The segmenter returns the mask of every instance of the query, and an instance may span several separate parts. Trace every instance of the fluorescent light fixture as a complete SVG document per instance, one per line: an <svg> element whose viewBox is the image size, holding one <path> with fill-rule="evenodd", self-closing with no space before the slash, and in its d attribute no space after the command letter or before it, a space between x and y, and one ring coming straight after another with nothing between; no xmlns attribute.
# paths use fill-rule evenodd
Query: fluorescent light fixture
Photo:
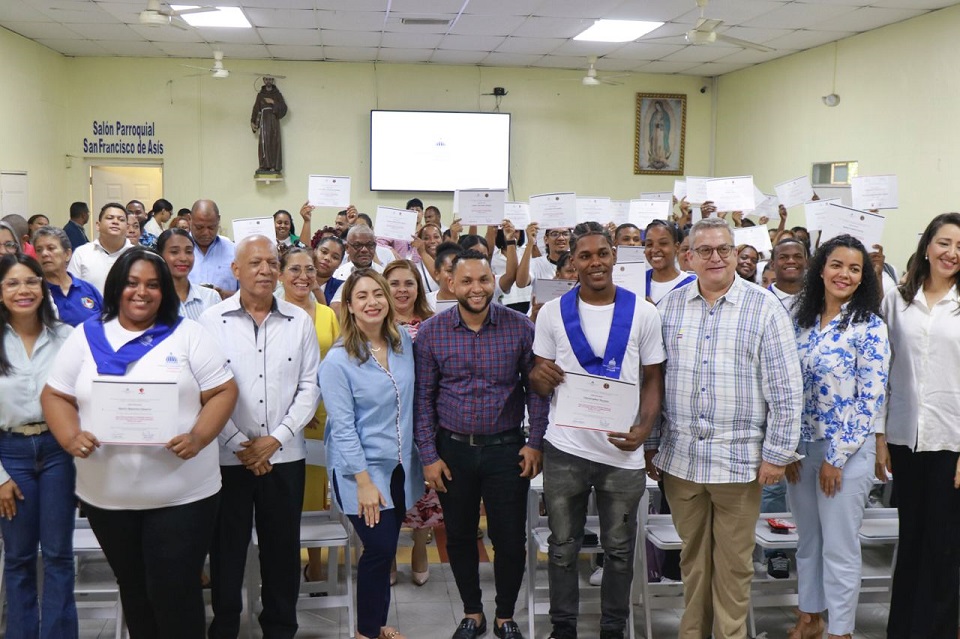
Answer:
<svg viewBox="0 0 960 639"><path fill-rule="evenodd" d="M602 19L594 22L591 26L572 39L582 41L607 42L631 42L662 26L664 22L658 22L623 20L610 20Z"/></svg>
<svg viewBox="0 0 960 639"><path fill-rule="evenodd" d="M185 13L179 17L193 27L253 28L239 7L215 7L210 10L196 13ZM172 9L178 12L201 8L197 5L171 5Z"/></svg>

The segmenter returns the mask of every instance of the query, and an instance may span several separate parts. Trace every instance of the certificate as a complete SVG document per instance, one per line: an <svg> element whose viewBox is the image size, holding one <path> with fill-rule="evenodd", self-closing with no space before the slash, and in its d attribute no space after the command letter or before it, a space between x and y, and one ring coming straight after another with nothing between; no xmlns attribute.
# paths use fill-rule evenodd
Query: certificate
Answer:
<svg viewBox="0 0 960 639"><path fill-rule="evenodd" d="M898 183L896 175L881 175L879 176L864 176L852 178L851 183L852 207L858 209L865 210L894 209L898 208Z"/></svg>
<svg viewBox="0 0 960 639"><path fill-rule="evenodd" d="M416 232L416 228L418 215L416 211L377 206L374 228L374 233L377 238L395 239L399 240L410 241Z"/></svg>
<svg viewBox="0 0 960 639"><path fill-rule="evenodd" d="M644 231L653 220L658 220L669 221L672 208L672 201L656 200L630 200L628 219L630 223L634 224Z"/></svg>
<svg viewBox="0 0 960 639"><path fill-rule="evenodd" d="M506 192L502 190L474 190L460 190L455 193L458 201L458 212L461 222L465 226L499 226L504 220Z"/></svg>
<svg viewBox="0 0 960 639"><path fill-rule="evenodd" d="M809 232L822 230L825 218L831 214L831 208L833 204L841 205L841 200L837 197L836 199L822 200L808 202L804 204L804 208L806 220L806 227Z"/></svg>
<svg viewBox="0 0 960 639"><path fill-rule="evenodd" d="M258 235L264 236L275 242L277 241L274 221L272 217L266 217L262 218L245 218L232 220L233 236L234 243L238 243L248 237Z"/></svg>
<svg viewBox="0 0 960 639"><path fill-rule="evenodd" d="M639 392L637 385L610 378L570 372L564 372L564 381L555 390L557 426L621 433L628 432L636 421Z"/></svg>
<svg viewBox="0 0 960 639"><path fill-rule="evenodd" d="M776 218L779 214L779 201L776 195L769 195L761 193L762 198L756 204L752 213L759 217Z"/></svg>
<svg viewBox="0 0 960 639"><path fill-rule="evenodd" d="M610 222L618 226L629 222L629 201L623 200L610 200Z"/></svg>
<svg viewBox="0 0 960 639"><path fill-rule="evenodd" d="M575 280L543 279L538 278L534 280L533 285L532 296L537 304L541 304L556 299L575 287L579 283Z"/></svg>
<svg viewBox="0 0 960 639"><path fill-rule="evenodd" d="M645 192L641 194L640 199L645 200L657 200L670 201L672 206L673 196L673 192Z"/></svg>
<svg viewBox="0 0 960 639"><path fill-rule="evenodd" d="M754 185L752 176L740 176L736 177L715 178L707 180L707 199L713 202L718 211L752 211L755 207Z"/></svg>
<svg viewBox="0 0 960 639"><path fill-rule="evenodd" d="M91 398L94 417L89 424L83 424L84 428L90 431L103 443L109 444L152 445L164 445L178 433L178 416L179 396L176 382L145 382L119 378L115 380L93 380Z"/></svg>
<svg viewBox="0 0 960 639"><path fill-rule="evenodd" d="M705 202L709 199L707 195L707 182L709 178L703 177L686 176L685 181L687 202L693 205L699 205Z"/></svg>
<svg viewBox="0 0 960 639"><path fill-rule="evenodd" d="M531 220L539 223L541 232L554 228L571 228L577 225L577 205L575 193L569 192L565 193L554 193L534 195L529 198Z"/></svg>
<svg viewBox="0 0 960 639"><path fill-rule="evenodd" d="M504 218L510 221L517 230L525 230L527 226L531 223L529 205L524 202L504 202Z"/></svg>
<svg viewBox="0 0 960 639"><path fill-rule="evenodd" d="M602 224L609 222L610 212L610 197L576 197L577 223L593 221Z"/></svg>
<svg viewBox="0 0 960 639"><path fill-rule="evenodd" d="M809 176L805 175L782 183L775 186L775 191L780 203L788 209L792 207L800 205L812 200L814 195Z"/></svg>
<svg viewBox="0 0 960 639"><path fill-rule="evenodd" d="M627 263L640 263L645 262L645 250L643 246L619 246L617 249L617 262L622 264Z"/></svg>
<svg viewBox="0 0 960 639"><path fill-rule="evenodd" d="M768 230L766 226L755 226L751 227L741 227L733 229L734 243L738 246L744 244L752 246L759 252L770 252L772 248Z"/></svg>
<svg viewBox="0 0 960 639"><path fill-rule="evenodd" d="M687 186L685 180L675 180L674 185L673 195L678 201L683 199L683 198L687 197Z"/></svg>
<svg viewBox="0 0 960 639"><path fill-rule="evenodd" d="M345 208L350 205L351 183L351 178L343 176L308 175L308 203L313 206L320 207L328 207Z"/></svg>
<svg viewBox="0 0 960 639"><path fill-rule="evenodd" d="M832 203L831 209L825 218L820 237L820 243L842 234L848 234L860 240L868 252L872 252L874 243L882 245L885 218L878 214L858 210Z"/></svg>
<svg viewBox="0 0 960 639"><path fill-rule="evenodd" d="M646 277L646 262L622 263L618 263L613 266L613 280L614 284L634 293L640 298L645 299L646 295Z"/></svg>

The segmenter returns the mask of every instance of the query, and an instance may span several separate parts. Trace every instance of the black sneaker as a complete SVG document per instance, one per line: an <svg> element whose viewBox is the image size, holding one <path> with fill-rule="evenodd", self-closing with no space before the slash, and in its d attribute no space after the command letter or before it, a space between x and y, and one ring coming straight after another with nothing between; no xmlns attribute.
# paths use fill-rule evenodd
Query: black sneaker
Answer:
<svg viewBox="0 0 960 639"><path fill-rule="evenodd" d="M553 630L547 639L577 639L577 633L576 629L571 627L566 624L553 625Z"/></svg>
<svg viewBox="0 0 960 639"><path fill-rule="evenodd" d="M483 615L479 624L471 618L464 618L453 635L451 639L476 639L486 633L487 629L486 619Z"/></svg>
<svg viewBox="0 0 960 639"><path fill-rule="evenodd" d="M623 631L619 630L605 630L601 629L600 634L600 639L624 639L624 635Z"/></svg>
<svg viewBox="0 0 960 639"><path fill-rule="evenodd" d="M500 639L523 639L523 636L517 623L509 619L499 626L494 622L494 635Z"/></svg>
<svg viewBox="0 0 960 639"><path fill-rule="evenodd" d="M790 565L789 559L785 553L781 552L777 552L769 557L767 564L767 571L769 576L775 579L785 579L789 577Z"/></svg>

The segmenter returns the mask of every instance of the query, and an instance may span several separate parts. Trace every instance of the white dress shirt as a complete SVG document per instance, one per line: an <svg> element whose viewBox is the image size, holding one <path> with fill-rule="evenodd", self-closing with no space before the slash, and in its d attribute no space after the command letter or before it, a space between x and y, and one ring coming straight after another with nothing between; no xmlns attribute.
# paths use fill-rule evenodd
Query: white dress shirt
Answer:
<svg viewBox="0 0 960 639"><path fill-rule="evenodd" d="M126 238L121 248L112 253L102 246L99 238L93 241L83 245L74 251L68 265L68 272L73 275L92 284L102 294L104 290L105 281L110 270L118 258L125 252L135 246Z"/></svg>
<svg viewBox="0 0 960 639"><path fill-rule="evenodd" d="M219 436L221 465L241 465L235 453L243 449L240 443L262 436L274 436L282 445L270 459L271 465L305 459L304 427L315 414L320 395L317 380L320 353L313 321L303 310L287 302L274 298L274 306L262 324L257 325L241 304L242 293L229 298L204 312L200 321L215 337L233 372L239 388L239 398L232 416Z"/></svg>
<svg viewBox="0 0 960 639"><path fill-rule="evenodd" d="M917 452L932 451L960 451L960 317L957 313L960 300L957 290L954 286L948 294L930 308L921 289L910 305L906 304L896 288L888 291L884 298L881 310L887 324L892 356L889 378L889 395L885 428L887 443L906 446Z"/></svg>

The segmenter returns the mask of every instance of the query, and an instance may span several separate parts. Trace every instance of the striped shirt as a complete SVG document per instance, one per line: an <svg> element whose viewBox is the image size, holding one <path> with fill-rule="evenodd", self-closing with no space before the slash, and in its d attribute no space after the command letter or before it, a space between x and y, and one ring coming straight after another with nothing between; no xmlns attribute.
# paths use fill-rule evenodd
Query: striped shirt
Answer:
<svg viewBox="0 0 960 639"><path fill-rule="evenodd" d="M219 294L214 290L210 288L190 283L187 301L181 301L179 311L179 315L195 321L199 321L200 317L205 310L220 303L222 300Z"/></svg>
<svg viewBox="0 0 960 639"><path fill-rule="evenodd" d="M793 326L783 306L772 293L737 277L728 291L711 307L701 295L696 283L671 292L660 304L664 342L666 348L664 413L659 433L653 433L645 448L660 448L654 464L669 474L697 483L747 483L756 479L761 460L780 466L796 460L803 396L802 379Z"/></svg>

